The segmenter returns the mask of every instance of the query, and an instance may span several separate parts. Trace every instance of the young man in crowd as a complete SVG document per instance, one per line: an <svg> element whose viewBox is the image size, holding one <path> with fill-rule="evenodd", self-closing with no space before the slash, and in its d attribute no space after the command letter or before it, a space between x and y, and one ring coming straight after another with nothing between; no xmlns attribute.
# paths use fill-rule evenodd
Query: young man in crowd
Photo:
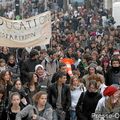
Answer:
<svg viewBox="0 0 120 120"><path fill-rule="evenodd" d="M48 100L49 102L56 111L57 112L58 120L67 120L71 119L69 117L69 109L71 102L70 94L70 90L69 86L65 84L66 80L66 74L62 72L59 72L58 76L57 77L57 81L51 85L49 86L48 93Z"/></svg>

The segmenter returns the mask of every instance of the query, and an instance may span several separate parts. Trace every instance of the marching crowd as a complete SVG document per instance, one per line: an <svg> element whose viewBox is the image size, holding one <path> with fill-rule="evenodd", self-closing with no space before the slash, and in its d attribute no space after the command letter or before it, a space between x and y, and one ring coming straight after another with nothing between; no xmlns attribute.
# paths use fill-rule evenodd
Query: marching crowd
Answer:
<svg viewBox="0 0 120 120"><path fill-rule="evenodd" d="M86 4L80 6L76 4L75 6L71 6L68 11L65 12L61 10L61 8L57 11L52 11L51 15L52 17L52 37L49 45L43 46L37 46L31 49L27 48L9 48L5 46L0 48L0 120L120 120L120 26L114 27L115 21L111 14L111 11L104 8L102 0L93 0L92 5L89 1L84 3ZM5 12L0 11L1 15L5 17Z"/></svg>

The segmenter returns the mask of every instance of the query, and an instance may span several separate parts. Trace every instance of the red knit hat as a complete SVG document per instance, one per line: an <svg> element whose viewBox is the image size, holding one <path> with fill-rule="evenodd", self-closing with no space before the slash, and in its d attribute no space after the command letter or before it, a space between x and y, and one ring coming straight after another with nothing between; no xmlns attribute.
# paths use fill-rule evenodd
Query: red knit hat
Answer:
<svg viewBox="0 0 120 120"><path fill-rule="evenodd" d="M106 96L111 96L112 95L118 90L117 87L116 87L112 85L107 87L106 87L104 91L103 90L103 95Z"/></svg>

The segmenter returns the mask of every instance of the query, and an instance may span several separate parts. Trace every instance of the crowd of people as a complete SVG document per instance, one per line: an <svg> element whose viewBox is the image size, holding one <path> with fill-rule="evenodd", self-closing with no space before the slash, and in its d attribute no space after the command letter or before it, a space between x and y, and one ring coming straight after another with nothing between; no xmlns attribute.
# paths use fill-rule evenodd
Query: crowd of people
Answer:
<svg viewBox="0 0 120 120"><path fill-rule="evenodd" d="M74 6L70 6L68 11L63 11L61 5L58 5L59 9L51 12L52 20L52 37L49 45L43 46L36 46L31 49L25 48L9 48L5 46L0 47L0 120L120 120L120 26L114 27L115 22L112 16L111 11L104 8L102 0L92 0L93 4L88 0L86 0L85 4L83 5L74 4ZM24 3L25 7L25 18L29 17L33 15L32 12L33 12L32 7L28 7L33 2L27 1ZM1 7L0 15L12 19L7 16L14 16L12 12L7 14ZM40 13L37 10L36 14ZM68 60L66 64L65 60ZM29 5L26 3L29 2Z"/></svg>

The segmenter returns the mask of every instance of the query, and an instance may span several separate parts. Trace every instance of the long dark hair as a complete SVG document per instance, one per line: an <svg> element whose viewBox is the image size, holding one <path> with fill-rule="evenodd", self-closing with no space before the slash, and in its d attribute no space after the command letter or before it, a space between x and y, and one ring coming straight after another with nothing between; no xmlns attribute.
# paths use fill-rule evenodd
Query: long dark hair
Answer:
<svg viewBox="0 0 120 120"><path fill-rule="evenodd" d="M6 73L8 72L10 76L10 80L6 82L8 83L6 84L13 84L12 79L12 75L10 71L11 70L5 70L1 72L0 77L0 84L5 85L6 83L4 78Z"/></svg>
<svg viewBox="0 0 120 120"><path fill-rule="evenodd" d="M34 72L30 72L28 76L29 78L28 87L29 87L34 84L36 87L38 85L38 81L37 83L34 83L34 77L33 79L34 75L36 75L38 79L38 75Z"/></svg>
<svg viewBox="0 0 120 120"><path fill-rule="evenodd" d="M5 89L3 85L0 85L0 94L4 95L2 97L2 99L4 99L5 93Z"/></svg>

